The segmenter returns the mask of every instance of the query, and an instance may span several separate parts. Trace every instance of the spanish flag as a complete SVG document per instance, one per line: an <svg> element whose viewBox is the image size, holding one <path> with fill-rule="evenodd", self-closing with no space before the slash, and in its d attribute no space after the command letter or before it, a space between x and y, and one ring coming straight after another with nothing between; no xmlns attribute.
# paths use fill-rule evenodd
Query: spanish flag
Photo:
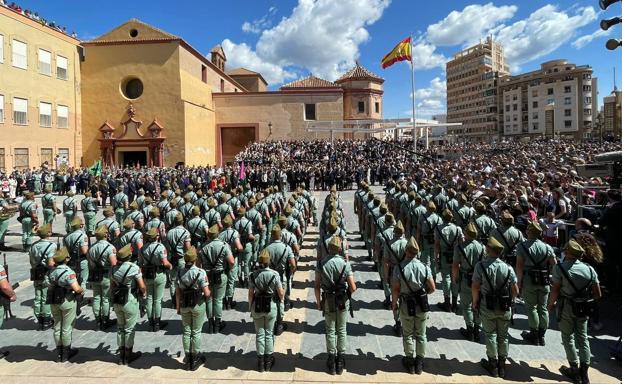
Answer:
<svg viewBox="0 0 622 384"><path fill-rule="evenodd" d="M384 56L381 62L382 68L384 69L392 65L397 62L402 61L412 61L412 50L411 39L412 38L408 37L396 45L391 52Z"/></svg>

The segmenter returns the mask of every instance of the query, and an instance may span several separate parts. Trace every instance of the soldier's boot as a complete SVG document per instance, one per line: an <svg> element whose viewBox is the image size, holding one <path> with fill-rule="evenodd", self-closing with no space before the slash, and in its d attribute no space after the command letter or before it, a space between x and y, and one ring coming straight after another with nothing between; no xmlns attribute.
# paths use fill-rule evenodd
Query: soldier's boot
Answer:
<svg viewBox="0 0 622 384"><path fill-rule="evenodd" d="M186 354L183 360L183 364L184 370L185 370L189 371L191 366L192 356L192 355L193 354L189 353L187 354Z"/></svg>
<svg viewBox="0 0 622 384"><path fill-rule="evenodd" d="M223 308L224 310L228 310L230 309L229 304L229 302L228 297L224 297L223 300Z"/></svg>
<svg viewBox="0 0 622 384"><path fill-rule="evenodd" d="M580 366L580 376L582 384L590 384L589 375L588 377L589 364L585 363L581 363Z"/></svg>
<svg viewBox="0 0 622 384"><path fill-rule="evenodd" d="M336 371L336 363L335 358L336 358L334 354L329 353L328 355L327 362L327 369L329 374L331 375L335 375Z"/></svg>
<svg viewBox="0 0 622 384"><path fill-rule="evenodd" d="M226 323L219 318L216 318L215 321L214 329L214 333L221 333L225 327L226 325Z"/></svg>
<svg viewBox="0 0 622 384"><path fill-rule="evenodd" d="M43 329L44 331L49 329L53 328L54 324L54 321L52 317L50 316L46 317L45 316L45 321Z"/></svg>
<svg viewBox="0 0 622 384"><path fill-rule="evenodd" d="M451 312L453 313L457 313L458 305L458 300L457 296L452 296L451 299Z"/></svg>
<svg viewBox="0 0 622 384"><path fill-rule="evenodd" d="M529 330L531 331L522 331L521 336L525 341L535 345L538 345L538 330L534 329Z"/></svg>
<svg viewBox="0 0 622 384"><path fill-rule="evenodd" d="M133 347L128 347L130 348L125 348L125 360L127 365L128 365L139 358L142 354L141 352L133 352Z"/></svg>
<svg viewBox="0 0 622 384"><path fill-rule="evenodd" d="M492 377L498 377L498 363L497 359L493 358L489 358L487 359L483 359L479 362L483 368L487 370Z"/></svg>
<svg viewBox="0 0 622 384"><path fill-rule="evenodd" d="M238 303L233 300L233 297L229 297L229 308L231 309L235 309L235 308L237 304Z"/></svg>
<svg viewBox="0 0 622 384"><path fill-rule="evenodd" d="M37 330L40 331L42 331L43 330L44 322L45 321L43 316L37 316L37 320L38 326Z"/></svg>
<svg viewBox="0 0 622 384"><path fill-rule="evenodd" d="M460 328L460 332L465 339L471 341L475 340L474 339L474 328L470 326L465 327L467 328Z"/></svg>
<svg viewBox="0 0 622 384"><path fill-rule="evenodd" d="M258 355L257 366L258 371L260 372L264 372L265 370L265 364L264 360L265 360L263 355Z"/></svg>
<svg viewBox="0 0 622 384"><path fill-rule="evenodd" d="M422 374L423 370L423 357L421 356L416 356L414 362L414 364L415 374L419 375Z"/></svg>
<svg viewBox="0 0 622 384"><path fill-rule="evenodd" d="M543 346L547 345L546 344L545 339L546 329L539 329L538 332L538 345Z"/></svg>
<svg viewBox="0 0 622 384"><path fill-rule="evenodd" d="M204 356L200 354L192 354L192 357L189 364L188 370L193 371L197 370L197 369L205 363L205 356Z"/></svg>
<svg viewBox="0 0 622 384"><path fill-rule="evenodd" d="M119 353L118 358L119 356L117 363L119 365L125 365L127 364L126 359L126 349L123 347L119 347L118 352Z"/></svg>
<svg viewBox="0 0 622 384"><path fill-rule="evenodd" d="M213 334L214 332L214 318L209 318L207 324L207 334Z"/></svg>
<svg viewBox="0 0 622 384"><path fill-rule="evenodd" d="M398 319L393 327L393 331L396 336L401 337L402 335L402 328L401 323Z"/></svg>
<svg viewBox="0 0 622 384"><path fill-rule="evenodd" d="M413 358L411 357L406 357L406 356L402 358L402 364L406 370L409 374L414 374L415 372L415 363Z"/></svg>
<svg viewBox="0 0 622 384"><path fill-rule="evenodd" d="M277 321L275 324L273 332L275 336L279 336L284 332L285 328L283 323L282 320L277 320Z"/></svg>
<svg viewBox="0 0 622 384"><path fill-rule="evenodd" d="M578 384L582 382L580 373L579 368L577 363L569 363L569 367L563 366L560 368L560 372L565 376L573 383ZM587 369L586 371L586 376L587 374Z"/></svg>
<svg viewBox="0 0 622 384"><path fill-rule="evenodd" d="M95 317L95 330L98 331L102 330L102 322L100 317Z"/></svg>
<svg viewBox="0 0 622 384"><path fill-rule="evenodd" d="M449 312L451 311L450 297L448 296L444 296L444 302L438 304L438 308L442 310L442 311Z"/></svg>
<svg viewBox="0 0 622 384"><path fill-rule="evenodd" d="M273 354L266 354L264 357L265 370L266 372L270 372L275 363L275 360Z"/></svg>
<svg viewBox="0 0 622 384"><path fill-rule="evenodd" d="M57 350L56 348L57 353L56 362L58 362L60 363L64 361L64 350L63 346L57 346Z"/></svg>
<svg viewBox="0 0 622 384"><path fill-rule="evenodd" d="M160 329L165 328L168 324L169 323L165 321L161 321L161 319L160 318L156 318L153 325L153 330L154 332L158 332Z"/></svg>
<svg viewBox="0 0 622 384"><path fill-rule="evenodd" d="M341 375L342 374L345 367L345 357L342 353L338 353L335 361L336 361L335 367L336 369L336 373L337 375Z"/></svg>
<svg viewBox="0 0 622 384"><path fill-rule="evenodd" d="M506 358L504 357L499 357L498 366L498 376L501 378L505 379L506 371Z"/></svg>
<svg viewBox="0 0 622 384"><path fill-rule="evenodd" d="M64 361L68 361L72 358L76 356L78 353L78 349L73 348L72 350L71 345L64 347Z"/></svg>
<svg viewBox="0 0 622 384"><path fill-rule="evenodd" d="M378 263L376 262L375 261L373 267L372 265L372 270L375 272L379 271L378 270Z"/></svg>
<svg viewBox="0 0 622 384"><path fill-rule="evenodd" d="M383 302L383 306L385 309L389 309L391 305L391 300L390 296L387 296Z"/></svg>
<svg viewBox="0 0 622 384"><path fill-rule="evenodd" d="M115 325L117 321L116 319L110 319L109 315L105 317L102 317L101 322L101 330L106 330Z"/></svg>
<svg viewBox="0 0 622 384"><path fill-rule="evenodd" d="M473 328L473 341L479 343L480 341L480 326L476 325Z"/></svg>

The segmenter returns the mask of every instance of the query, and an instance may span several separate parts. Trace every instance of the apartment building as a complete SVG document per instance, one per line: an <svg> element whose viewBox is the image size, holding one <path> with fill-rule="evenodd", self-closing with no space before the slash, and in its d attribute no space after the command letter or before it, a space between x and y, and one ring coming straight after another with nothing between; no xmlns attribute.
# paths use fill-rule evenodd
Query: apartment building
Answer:
<svg viewBox="0 0 622 384"><path fill-rule="evenodd" d="M603 98L603 113L601 121L602 137L609 137L613 136L618 137L622 136L622 112L621 108L622 104L622 92L616 89L609 95Z"/></svg>

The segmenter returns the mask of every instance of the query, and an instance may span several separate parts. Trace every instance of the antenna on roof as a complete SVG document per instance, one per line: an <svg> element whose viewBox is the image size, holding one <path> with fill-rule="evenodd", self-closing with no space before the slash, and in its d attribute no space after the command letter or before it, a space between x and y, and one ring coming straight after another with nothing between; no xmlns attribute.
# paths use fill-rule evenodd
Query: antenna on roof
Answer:
<svg viewBox="0 0 622 384"><path fill-rule="evenodd" d="M616 69L617 68L613 67L613 71L614 87L614 92L617 92L618 91L617 87L616 74Z"/></svg>

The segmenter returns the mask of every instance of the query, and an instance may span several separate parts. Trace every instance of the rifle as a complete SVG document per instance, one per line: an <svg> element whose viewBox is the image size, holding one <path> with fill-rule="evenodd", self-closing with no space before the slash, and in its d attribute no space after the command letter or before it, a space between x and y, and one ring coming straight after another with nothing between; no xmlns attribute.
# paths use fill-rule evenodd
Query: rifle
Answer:
<svg viewBox="0 0 622 384"><path fill-rule="evenodd" d="M5 319L7 320L15 318L15 316L12 312L11 308L11 304L10 300L3 295L1 296L2 300L2 304L4 308L5 312ZM3 266L6 273L7 280L10 284L9 272L9 268L6 259L6 253L3 253ZM14 290L19 287L19 282L15 283L10 287Z"/></svg>

